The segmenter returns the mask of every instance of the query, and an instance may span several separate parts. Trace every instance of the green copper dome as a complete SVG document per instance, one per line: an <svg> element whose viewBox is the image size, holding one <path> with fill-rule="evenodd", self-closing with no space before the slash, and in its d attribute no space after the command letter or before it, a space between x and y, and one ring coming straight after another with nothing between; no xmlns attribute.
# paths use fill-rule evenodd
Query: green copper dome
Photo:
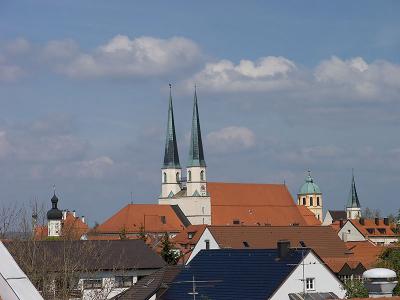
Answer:
<svg viewBox="0 0 400 300"><path fill-rule="evenodd" d="M308 175L305 180L305 183L300 187L298 195L313 194L321 194L320 188L319 188L317 184L315 184L313 178L311 177L311 173L312 172L308 171Z"/></svg>

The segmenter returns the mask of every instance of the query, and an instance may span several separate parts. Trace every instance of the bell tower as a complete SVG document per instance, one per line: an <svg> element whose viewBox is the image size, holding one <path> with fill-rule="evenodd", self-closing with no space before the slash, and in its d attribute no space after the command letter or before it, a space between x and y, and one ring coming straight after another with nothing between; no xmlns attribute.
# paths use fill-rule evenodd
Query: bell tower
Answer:
<svg viewBox="0 0 400 300"><path fill-rule="evenodd" d="M352 179L350 192L346 207L346 213L347 219L357 219L361 218L361 208L357 193L354 176L354 171L352 171Z"/></svg>
<svg viewBox="0 0 400 300"><path fill-rule="evenodd" d="M188 197L195 196L197 197L202 196L207 196L208 194L207 190L206 171L206 165L204 157L199 116L197 98L196 86L195 88L193 110L191 134L189 156L187 168L187 193L186 193Z"/></svg>
<svg viewBox="0 0 400 300"><path fill-rule="evenodd" d="M301 186L299 191L297 195L298 197L298 205L306 206L310 211L314 213L315 217L322 222L323 214L322 194L318 185L314 181L314 180L311 176L311 172L312 171L308 170L308 175L305 179L305 183Z"/></svg>
<svg viewBox="0 0 400 300"><path fill-rule="evenodd" d="M172 102L171 83L170 86L169 104L168 113L168 118L166 138L164 157L163 165L161 170L162 188L161 194L160 198L171 198L181 190L181 174L182 170L180 165L178 151L175 129L174 120L173 107Z"/></svg>

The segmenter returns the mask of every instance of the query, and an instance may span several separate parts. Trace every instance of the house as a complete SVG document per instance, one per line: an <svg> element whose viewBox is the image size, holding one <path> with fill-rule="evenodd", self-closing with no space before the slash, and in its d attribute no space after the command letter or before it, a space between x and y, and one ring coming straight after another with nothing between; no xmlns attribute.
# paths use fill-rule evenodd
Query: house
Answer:
<svg viewBox="0 0 400 300"><path fill-rule="evenodd" d="M168 288L174 281L176 277L182 270L183 266L165 266L165 267L145 277L138 281L135 285L131 287L127 290L119 294L111 299L128 300L134 299L137 300L154 300L159 299Z"/></svg>
<svg viewBox="0 0 400 300"><path fill-rule="evenodd" d="M237 249L203 250L177 276L166 292L160 298L164 300L190 299L194 294L198 299L227 299L231 300L240 299L271 299L276 300L293 299L288 295L298 293L310 293L325 294L327 298L321 299L332 299L332 297L344 297L345 293L341 282L323 262L313 250L306 248L299 249L291 248L289 241L280 241L276 249Z"/></svg>
<svg viewBox="0 0 400 300"><path fill-rule="evenodd" d="M0 299L11 300L27 299L36 300L43 300L42 296L39 293L26 275L21 269L18 265L2 242L0 242Z"/></svg>
<svg viewBox="0 0 400 300"><path fill-rule="evenodd" d="M176 235L186 227L190 225L190 223L177 205L140 204L128 204L123 208L93 230L89 239L114 239L123 236L123 238L136 239L145 234L151 236L161 236L167 233L172 237Z"/></svg>
<svg viewBox="0 0 400 300"><path fill-rule="evenodd" d="M345 210L328 210L323 221L322 225L324 225L326 226L338 221L347 219L347 215Z"/></svg>
<svg viewBox="0 0 400 300"><path fill-rule="evenodd" d="M350 219L346 221L339 221L339 226L338 235L342 240L346 242L351 241L364 241L368 240L376 244L383 245L388 245L399 241L399 234L395 233L391 227L388 218L385 218L382 220L378 218L372 219L367 219L361 218L357 220Z"/></svg>
<svg viewBox="0 0 400 300"><path fill-rule="evenodd" d="M30 241L20 242L16 241L7 243L7 247L22 269L28 270L27 275L35 284L44 296L73 297L85 299L92 299L99 296L103 299L113 297L133 285L141 278L152 273L165 266L165 262L141 240L95 241L75 241L58 240L56 241Z"/></svg>
<svg viewBox="0 0 400 300"><path fill-rule="evenodd" d="M382 253L388 246L378 245L368 240L361 241L347 242L345 243L348 250L351 254L352 258L359 261L368 269L374 267L378 261L379 257Z"/></svg>

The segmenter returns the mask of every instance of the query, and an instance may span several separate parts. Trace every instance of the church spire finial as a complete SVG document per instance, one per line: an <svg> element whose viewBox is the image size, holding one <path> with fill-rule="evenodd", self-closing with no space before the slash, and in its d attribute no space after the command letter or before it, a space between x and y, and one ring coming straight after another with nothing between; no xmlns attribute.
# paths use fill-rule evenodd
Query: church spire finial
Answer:
<svg viewBox="0 0 400 300"><path fill-rule="evenodd" d="M169 84L170 92L169 98L168 119L166 138L164 158L163 168L180 168L179 157L175 130L174 119L172 100L172 86L173 85Z"/></svg>
<svg viewBox="0 0 400 300"><path fill-rule="evenodd" d="M204 154L202 142L200 123L199 116L197 98L197 89L195 84L194 99L193 111L192 122L192 126L190 143L189 158L188 167L205 167L206 165L204 158Z"/></svg>

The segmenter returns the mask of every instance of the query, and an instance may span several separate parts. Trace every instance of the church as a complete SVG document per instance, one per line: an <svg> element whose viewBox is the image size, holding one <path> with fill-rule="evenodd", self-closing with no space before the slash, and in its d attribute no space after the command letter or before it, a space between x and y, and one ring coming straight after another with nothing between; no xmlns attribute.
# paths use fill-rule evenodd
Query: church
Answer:
<svg viewBox="0 0 400 300"><path fill-rule="evenodd" d="M186 169L182 167L179 155L174 116L173 99L170 85L168 105L166 137L164 151L164 157L161 167L161 192L158 198L158 204L128 204L95 229L97 235L114 236L123 233L132 237L139 235L144 231L148 233L160 233L165 232L177 234L189 225L244 225L267 226L293 226L320 225L321 223L315 216L310 207L296 204L285 184L243 183L211 182L207 181L207 167L200 123L200 114L197 90L194 91L190 143L188 159L185 163ZM322 199L321 204L320 220L322 215Z"/></svg>

